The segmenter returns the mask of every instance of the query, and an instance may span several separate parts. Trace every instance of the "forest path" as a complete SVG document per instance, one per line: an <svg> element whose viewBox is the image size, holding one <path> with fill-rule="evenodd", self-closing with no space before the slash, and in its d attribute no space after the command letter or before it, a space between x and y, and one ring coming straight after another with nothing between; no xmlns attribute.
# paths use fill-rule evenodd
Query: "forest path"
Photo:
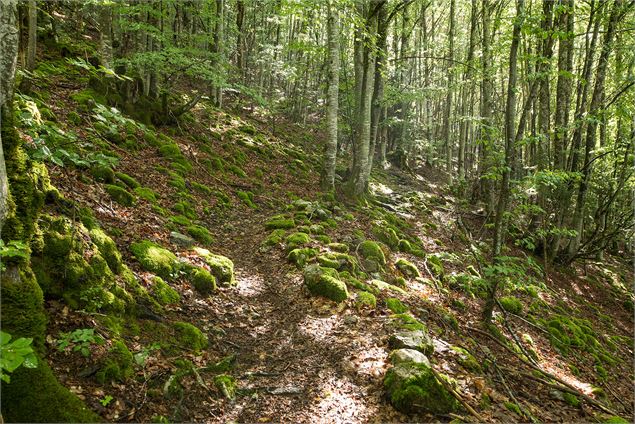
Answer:
<svg viewBox="0 0 635 424"><path fill-rule="evenodd" d="M235 262L237 285L193 306L196 310L197 319L206 321L219 331L211 331L219 336L211 339L211 348L223 355L236 355L236 361L231 373L237 378L240 391L235 401L213 402L213 406L195 400L197 396L187 401L188 416L208 420L247 422L365 422L371 420L394 420L398 414L382 400L383 393L382 382L387 353L383 346L383 319L374 314L360 315L353 310L334 307L332 303L309 296L304 289L301 274L287 263L281 251L275 249L265 252L260 251L261 242L267 234L262 223L267 218L261 212L237 219L241 226L227 227L222 252Z"/></svg>

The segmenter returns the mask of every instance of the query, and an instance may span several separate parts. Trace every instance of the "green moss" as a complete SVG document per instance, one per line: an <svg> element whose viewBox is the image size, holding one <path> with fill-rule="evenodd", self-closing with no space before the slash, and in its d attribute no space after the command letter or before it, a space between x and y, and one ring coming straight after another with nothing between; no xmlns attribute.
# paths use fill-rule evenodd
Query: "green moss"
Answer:
<svg viewBox="0 0 635 424"><path fill-rule="evenodd" d="M207 348L208 344L208 338L195 326L189 323L183 322L177 322L173 324L176 339L179 345L187 349L197 352Z"/></svg>
<svg viewBox="0 0 635 424"><path fill-rule="evenodd" d="M204 194L210 194L214 191L210 187L199 183L195 181L191 182L191 184L194 189Z"/></svg>
<svg viewBox="0 0 635 424"><path fill-rule="evenodd" d="M228 399L234 399L236 394L237 389L237 385L236 380L231 376L226 374L222 374L214 377L214 384L217 389L222 393L222 395Z"/></svg>
<svg viewBox="0 0 635 424"><path fill-rule="evenodd" d="M423 323L410 314L408 313L399 313L391 316L391 324L399 329L411 331L427 331L427 328L424 323Z"/></svg>
<svg viewBox="0 0 635 424"><path fill-rule="evenodd" d="M209 231L204 227L196 225L189 225L186 229L189 234L195 239L203 244L208 245L213 242L213 238Z"/></svg>
<svg viewBox="0 0 635 424"><path fill-rule="evenodd" d="M355 300L355 304L358 309L368 308L375 309L376 307L376 298L374 294L364 291L362 291L357 293Z"/></svg>
<svg viewBox="0 0 635 424"><path fill-rule="evenodd" d="M212 274L221 285L227 285L232 286L236 284L233 262L228 258L224 256L212 253L209 250L198 247L194 249L199 256L201 256L209 267Z"/></svg>
<svg viewBox="0 0 635 424"><path fill-rule="evenodd" d="M186 190L186 184L185 180L182 176L170 171L171 178L168 184L171 186L180 190Z"/></svg>
<svg viewBox="0 0 635 424"><path fill-rule="evenodd" d="M190 274L189 279L198 292L204 295L207 295L216 290L216 278L208 271L202 268L197 268Z"/></svg>
<svg viewBox="0 0 635 424"><path fill-rule="evenodd" d="M386 298L385 301L387 308L392 312L396 314L401 314L407 312L408 312L408 307L402 303L399 299L395 298Z"/></svg>
<svg viewBox="0 0 635 424"><path fill-rule="evenodd" d="M510 402L505 402L504 404L505 408L512 412L513 412L519 416L523 417L524 415L522 412L522 411L518 405L514 403Z"/></svg>
<svg viewBox="0 0 635 424"><path fill-rule="evenodd" d="M279 244L283 242L286 232L284 229L274 229L264 241L263 243L268 246L271 246Z"/></svg>
<svg viewBox="0 0 635 424"><path fill-rule="evenodd" d="M433 275L437 278L442 280L444 277L445 271L444 273L444 268L443 264L438 256L434 255L429 255L426 259L430 270Z"/></svg>
<svg viewBox="0 0 635 424"><path fill-rule="evenodd" d="M140 187L140 183L134 178L126 174L121 172L119 172L115 173L115 175L118 179L122 181L125 185L132 189L136 189L136 188Z"/></svg>
<svg viewBox="0 0 635 424"><path fill-rule="evenodd" d="M115 182L115 174L113 170L110 166L100 165L94 165L90 170L91 174L96 181L107 183L111 184Z"/></svg>
<svg viewBox="0 0 635 424"><path fill-rule="evenodd" d="M415 265L403 258L399 258L395 263L395 265L406 277L413 278L421 277L421 273Z"/></svg>
<svg viewBox="0 0 635 424"><path fill-rule="evenodd" d="M152 280L152 286L150 292L153 297L158 303L162 305L175 304L180 301L180 297L179 293L167 284L161 277L155 276Z"/></svg>
<svg viewBox="0 0 635 424"><path fill-rule="evenodd" d="M120 204L124 206L132 206L135 201L135 197L129 192L125 189L116 185L108 184L105 187L106 191L111 197L115 201Z"/></svg>
<svg viewBox="0 0 635 424"><path fill-rule="evenodd" d="M286 237L285 241L288 249L292 249L308 244L311 240L309 235L305 233L301 232L295 232Z"/></svg>
<svg viewBox="0 0 635 424"><path fill-rule="evenodd" d="M186 200L182 200L174 204L172 207L173 210L191 219L196 219L197 217L196 212L190 202Z"/></svg>
<svg viewBox="0 0 635 424"><path fill-rule="evenodd" d="M411 253L413 250L411 243L408 240L402 239L398 241L398 250L405 253Z"/></svg>
<svg viewBox="0 0 635 424"><path fill-rule="evenodd" d="M257 205L253 202L254 194L251 192L238 191L237 193L237 197L244 203L251 208L257 208Z"/></svg>
<svg viewBox="0 0 635 424"><path fill-rule="evenodd" d="M311 224L309 228L310 233L313 234L320 235L325 233L324 226L320 224Z"/></svg>
<svg viewBox="0 0 635 424"><path fill-rule="evenodd" d="M178 267L178 262L176 256L168 250L150 241L146 240L145 241L134 243L130 246L130 250L141 265L146 270L152 272L165 279L170 279L172 275Z"/></svg>
<svg viewBox="0 0 635 424"><path fill-rule="evenodd" d="M458 409L458 402L436 378L429 365L424 363L404 362L388 370L384 379L384 387L393 406L398 410L405 413L423 412L437 414L446 414Z"/></svg>
<svg viewBox="0 0 635 424"><path fill-rule="evenodd" d="M265 223L265 227L270 230L277 229L290 229L296 226L295 222L293 218L287 218L278 215L271 218Z"/></svg>
<svg viewBox="0 0 635 424"><path fill-rule="evenodd" d="M122 257L114 241L99 228L93 228L90 232L91 241L95 244L111 270L117 275L122 270Z"/></svg>
<svg viewBox="0 0 635 424"><path fill-rule="evenodd" d="M298 248L291 250L287 256L287 258L291 263L295 264L298 268L302 268L312 259L317 256L319 250L312 248Z"/></svg>
<svg viewBox="0 0 635 424"><path fill-rule="evenodd" d="M395 229L389 226L383 225L381 226L374 226L372 230L374 235L379 240L384 243L392 249L396 249L399 243L399 238L396 233Z"/></svg>
<svg viewBox="0 0 635 424"><path fill-rule="evenodd" d="M518 314L522 313L523 306L521 302L517 298L513 297L501 297L499 301L504 310L511 313Z"/></svg>
<svg viewBox="0 0 635 424"><path fill-rule="evenodd" d="M151 203L153 203L157 202L158 194L153 190L149 188L145 187L137 187L132 191L139 197Z"/></svg>
<svg viewBox="0 0 635 424"><path fill-rule="evenodd" d="M452 350L457 353L457 362L467 370L473 372L480 372L481 368L479 363L473 355L467 350L457 346L452 346Z"/></svg>
<svg viewBox="0 0 635 424"><path fill-rule="evenodd" d="M247 174L239 167L235 165L229 165L227 168L230 172L237 176L242 178L246 178L247 176Z"/></svg>
<svg viewBox="0 0 635 424"><path fill-rule="evenodd" d="M182 215L175 215L175 216L168 217L170 221L176 224L186 226L191 224L191 220L188 218Z"/></svg>
<svg viewBox="0 0 635 424"><path fill-rule="evenodd" d="M370 240L366 240L359 244L358 249L360 256L366 260L371 261L376 263L380 266L384 266L386 263L386 259L384 254L381 248L377 243Z"/></svg>
<svg viewBox="0 0 635 424"><path fill-rule="evenodd" d="M95 376L97 381L102 384L113 381L123 382L132 376L134 372L132 367L133 363L133 356L123 341L118 340L114 342L112 347L105 356L100 369Z"/></svg>
<svg viewBox="0 0 635 424"><path fill-rule="evenodd" d="M303 273L304 277L304 281L307 287L312 294L322 296L337 302L345 301L348 297L348 291L345 283L339 280L337 271L333 269L321 267L317 265L310 265L305 267Z"/></svg>
<svg viewBox="0 0 635 424"><path fill-rule="evenodd" d="M578 397L568 392L564 392L563 395L564 401L571 406L575 407L579 407L581 403L581 402Z"/></svg>
<svg viewBox="0 0 635 424"><path fill-rule="evenodd" d="M331 250L342 253L348 253L349 251L349 246L343 243L330 243L326 246Z"/></svg>
<svg viewBox="0 0 635 424"><path fill-rule="evenodd" d="M622 424L627 424L631 422L618 416L611 416L602 420L603 423Z"/></svg>
<svg viewBox="0 0 635 424"><path fill-rule="evenodd" d="M370 285L374 287L377 291L382 291L386 290L395 292L401 294L406 294L406 291L399 287L392 285L381 280L375 279L374 279L370 281Z"/></svg>

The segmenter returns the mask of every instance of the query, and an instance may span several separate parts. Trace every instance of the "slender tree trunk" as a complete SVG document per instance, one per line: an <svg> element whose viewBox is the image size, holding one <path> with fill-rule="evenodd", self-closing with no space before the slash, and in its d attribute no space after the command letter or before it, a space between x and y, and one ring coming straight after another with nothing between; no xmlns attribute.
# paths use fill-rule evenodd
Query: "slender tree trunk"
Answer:
<svg viewBox="0 0 635 424"><path fill-rule="evenodd" d="M27 55L26 68L29 70L33 70L35 67L36 56L37 38L37 6L35 0L29 0L28 3L28 36Z"/></svg>
<svg viewBox="0 0 635 424"><path fill-rule="evenodd" d="M510 177L515 162L516 118L516 102L518 49L520 41L521 27L524 11L524 0L517 0L516 7L516 15L513 26L512 42L510 49L508 82L505 115L505 163L503 169L501 186L496 211L494 226L494 235L492 245L492 256L494 263L499 260L504 242L507 225L505 217L507 210L510 192ZM483 315L486 322L490 322L492 317L499 277L494 276L494 281L490 281L490 290L484 308Z"/></svg>
<svg viewBox="0 0 635 424"><path fill-rule="evenodd" d="M338 108L339 86L339 56L340 52L339 43L339 12L332 2L328 3L328 20L327 24L328 42L328 58L329 62L328 71L328 78L327 107L326 120L328 136L324 161L322 181L322 189L329 191L334 190L334 185L336 162L338 139Z"/></svg>
<svg viewBox="0 0 635 424"><path fill-rule="evenodd" d="M448 39L448 66L447 93L446 95L443 132L445 151L445 167L449 177L452 178L452 154L451 131L451 125L450 120L452 109L452 94L454 79L454 71L453 67L454 55L455 17L455 4L456 0L450 0L450 17Z"/></svg>
<svg viewBox="0 0 635 424"><path fill-rule="evenodd" d="M236 41L236 66L237 66L239 75L242 77L245 71L244 68L245 65L244 60L244 34L243 36L244 24L245 6L243 0L237 0L236 6L237 10L236 19L237 36Z"/></svg>

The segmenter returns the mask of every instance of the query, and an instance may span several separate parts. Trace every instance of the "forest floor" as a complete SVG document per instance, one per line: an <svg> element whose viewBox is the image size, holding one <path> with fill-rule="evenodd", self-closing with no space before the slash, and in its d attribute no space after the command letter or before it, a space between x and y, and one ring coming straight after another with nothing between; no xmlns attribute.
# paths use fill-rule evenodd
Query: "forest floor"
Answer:
<svg viewBox="0 0 635 424"><path fill-rule="evenodd" d="M386 307L385 298L398 297L417 319L427 324L436 349L431 358L435 368L456 380L457 393L487 421L601 422L611 411L631 421L633 417L633 316L615 297L625 300L634 274L620 258L608 258L605 262L580 264L568 270L544 270L539 260L512 246L510 255L518 258L519 278L503 294L518 297L523 307L513 313L497 313L496 325L507 342L505 346L485 333L480 323L481 299L476 288L466 290L464 278L470 265L480 275L484 265L475 258L472 246L488 238L483 216L470 205L458 205L441 176L424 166L410 173L392 170L375 174L372 186L375 201L359 205L331 204L337 225L324 227L331 241L353 245L357 234L372 238L379 217L392 215L403 223L404 234L425 248L425 258L388 249L387 279L400 275L394 264L399 257L409 260L421 271L422 279L410 279L404 292L378 294L377 308L356 308L353 297L339 304L308 294L300 271L287 260L284 243L265 246L270 233L263 224L272 216L289 210L289 203L298 198L325 205L316 185L318 156L313 150L322 133L292 124L279 124L274 135L258 116L239 110L230 113L202 107L183 128L159 130L175 141L195 168L187 174L187 188L200 225L208 228L214 240L205 247L234 261L237 285L219 288L212 296L202 297L182 278L169 283L182 296L179 304L166 306L164 315L121 324L128 329L120 333L133 353L146 352L147 360L136 368L134 378L124 383L99 384L90 376L106 347L93 345L91 357L55 348L60 333L78 328L94 328L107 340L114 336L102 314L70 310L61 300L47 300L49 361L60 380L106 420L122 422L174 421L219 422L372 422L449 421L458 417L469 418L467 410L455 416L405 415L395 410L386 398L382 380L389 365L388 337L395 331L395 315ZM112 235L126 262L143 284L149 287L151 275L143 270L127 249L131 242L150 238L170 247L181 259L194 263L201 260L191 251L171 243L170 231L176 229L166 213L181 196L164 171L171 161L157 153L157 148L141 141L132 147L106 141L106 145L121 157L116 171L125 172L160 195L156 203L140 201L128 208L111 201L103 187L75 168L49 167L52 181L64 196L92 209L104 229ZM67 131L75 131L81 139L89 137L94 114L84 113L83 124L71 125L66 116L78 106L71 98L85 87L61 76L51 81L46 89L55 94L47 105ZM153 344L165 342L157 328L164 322L191 321L209 337L209 348L201 352L153 350ZM604 411L579 397L569 397L559 388L539 381L534 368L513 351L514 340L534 353L536 366L558 377L580 392L607 407ZM212 383L215 373L205 368L224 359L232 362L230 373L239 384L236 397L228 400ZM166 383L179 371L178 359L189 359L198 371L181 376L182 393L172 397L165 396ZM201 162L209 151L242 168L244 173L211 173ZM572 338L582 327L588 343L554 346L550 322ZM192 182L225 192L232 206L222 208L210 191L193 191ZM477 363L467 367L458 346L469 351ZM442 264L442 274L431 271L433 256ZM253 205L243 199L246 191L252 192Z"/></svg>

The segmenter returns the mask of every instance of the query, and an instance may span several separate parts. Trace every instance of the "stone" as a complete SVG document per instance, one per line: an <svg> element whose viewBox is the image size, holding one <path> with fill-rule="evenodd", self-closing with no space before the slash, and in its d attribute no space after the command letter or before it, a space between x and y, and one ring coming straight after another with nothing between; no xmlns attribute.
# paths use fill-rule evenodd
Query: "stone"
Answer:
<svg viewBox="0 0 635 424"><path fill-rule="evenodd" d="M170 231L170 241L171 243L184 248L190 248L197 242L191 237L176 231Z"/></svg>
<svg viewBox="0 0 635 424"><path fill-rule="evenodd" d="M396 366L402 363L408 362L421 363L430 366L429 360L427 356L417 350L407 348L403 348L392 351L389 356L392 364Z"/></svg>
<svg viewBox="0 0 635 424"><path fill-rule="evenodd" d="M424 330L416 330L414 331L403 331L392 335L389 340L389 344L392 349L403 349L403 348L416 350L428 355L434 353L434 346L431 338Z"/></svg>

